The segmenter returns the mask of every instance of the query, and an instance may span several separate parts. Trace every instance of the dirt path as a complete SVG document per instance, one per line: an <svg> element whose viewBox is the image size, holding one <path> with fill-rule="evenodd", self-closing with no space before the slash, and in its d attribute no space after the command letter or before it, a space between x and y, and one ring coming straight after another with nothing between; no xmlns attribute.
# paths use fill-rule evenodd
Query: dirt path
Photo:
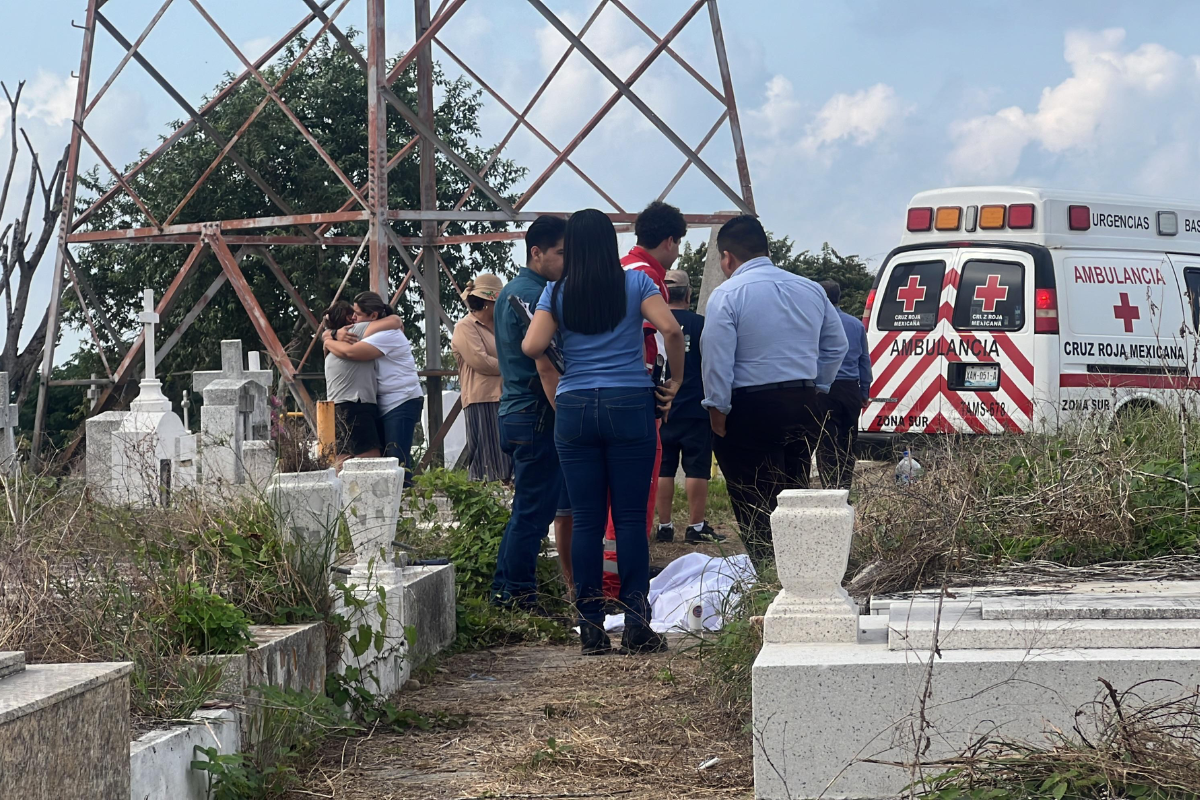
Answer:
<svg viewBox="0 0 1200 800"><path fill-rule="evenodd" d="M675 641L670 653L647 657L581 657L576 646L520 646L458 655L445 660L426 686L403 695L404 705L436 723L432 730L401 734L377 734L329 743L314 765L302 797L334 797L347 800L464 800L468 798L618 798L622 800L668 800L674 798L753 798L750 739L714 704L695 649ZM715 758L719 760L704 769L698 767Z"/></svg>

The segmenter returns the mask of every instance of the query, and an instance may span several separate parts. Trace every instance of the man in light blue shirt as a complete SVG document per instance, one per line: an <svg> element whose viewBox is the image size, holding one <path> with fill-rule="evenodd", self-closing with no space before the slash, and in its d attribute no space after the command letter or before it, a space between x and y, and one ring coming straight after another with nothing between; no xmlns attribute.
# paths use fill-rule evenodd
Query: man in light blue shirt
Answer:
<svg viewBox="0 0 1200 800"><path fill-rule="evenodd" d="M829 392L818 397L822 423L822 433L817 450L817 462L823 486L828 489L850 489L856 460L854 454L861 411L867 405L872 379L872 369L865 327L861 320L837 308L845 332L849 348ZM835 280L825 280L820 284L836 309L841 295L841 287Z"/></svg>
<svg viewBox="0 0 1200 800"><path fill-rule="evenodd" d="M770 518L781 490L792 487L807 488L810 460L821 434L816 394L829 391L848 349L843 324L820 284L778 268L769 260L767 235L758 220L748 215L729 220L718 233L721 269L729 279L710 294L701 346L705 398L702 404L709 410L717 460L726 479L732 504L749 556L759 568L774 557Z"/></svg>

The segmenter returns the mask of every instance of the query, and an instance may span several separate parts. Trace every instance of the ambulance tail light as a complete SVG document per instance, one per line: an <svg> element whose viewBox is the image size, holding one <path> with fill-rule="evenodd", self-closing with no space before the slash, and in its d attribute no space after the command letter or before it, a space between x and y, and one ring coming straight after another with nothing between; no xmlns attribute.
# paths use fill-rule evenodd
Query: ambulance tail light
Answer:
<svg viewBox="0 0 1200 800"><path fill-rule="evenodd" d="M907 216L907 230L910 232L926 232L931 230L933 223L934 210L930 207L917 207L908 209Z"/></svg>
<svg viewBox="0 0 1200 800"><path fill-rule="evenodd" d="M1034 214L1035 205L1031 204L1013 204L1008 207L1008 227L1012 229L1032 229L1034 226L1035 212Z"/></svg>
<svg viewBox="0 0 1200 800"><path fill-rule="evenodd" d="M876 297L876 290L873 286L870 290L866 300L863 321L864 327L869 329L871 316L874 302Z"/></svg>
<svg viewBox="0 0 1200 800"><path fill-rule="evenodd" d="M1056 334L1059 332L1056 290L1049 288L1037 288L1035 292L1035 306L1034 333Z"/></svg>

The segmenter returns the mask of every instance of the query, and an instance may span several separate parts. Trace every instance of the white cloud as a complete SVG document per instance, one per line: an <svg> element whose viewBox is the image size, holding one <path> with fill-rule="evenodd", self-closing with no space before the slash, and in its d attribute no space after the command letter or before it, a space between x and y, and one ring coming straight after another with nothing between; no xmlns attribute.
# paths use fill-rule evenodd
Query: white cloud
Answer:
<svg viewBox="0 0 1200 800"><path fill-rule="evenodd" d="M1181 88L1200 85L1194 58L1189 71L1187 59L1159 45L1148 42L1131 51L1124 49L1125 32L1121 29L1111 29L1099 32L1071 31L1065 37L1064 56L1073 74L1055 86L1044 88L1036 110L1028 112L1016 105L993 113L951 123L950 134L955 146L947 159L952 173L959 178L996 179L1011 177L1017 170L1026 147L1036 143L1052 155L1092 148L1107 127L1121 127L1139 105L1177 95Z"/></svg>
<svg viewBox="0 0 1200 800"><path fill-rule="evenodd" d="M266 52L268 48L275 44L276 39L264 36L248 40L239 45L239 48L245 57L253 62Z"/></svg>
<svg viewBox="0 0 1200 800"><path fill-rule="evenodd" d="M910 111L901 104L893 88L882 82L853 94L837 93L817 112L816 119L808 126L806 138L802 141L807 149L814 149L846 139L852 139L855 144L860 146L868 144L876 139L884 129Z"/></svg>
<svg viewBox="0 0 1200 800"><path fill-rule="evenodd" d="M69 124L73 117L76 94L77 79L70 76L62 76L39 69L34 79L26 86L23 97L19 114L23 117L39 120L50 126L61 126Z"/></svg>
<svg viewBox="0 0 1200 800"><path fill-rule="evenodd" d="M842 142L848 142L861 147L876 141L888 128L913 110L901 102L892 86L880 83L853 93L836 93L805 124L803 103L796 97L792 81L777 73L767 82L764 103L759 107L748 111L749 118L754 124L753 133L764 141L764 146L759 149L768 154L767 161L773 161L777 155L793 155L797 152L808 156L829 155L830 148Z"/></svg>

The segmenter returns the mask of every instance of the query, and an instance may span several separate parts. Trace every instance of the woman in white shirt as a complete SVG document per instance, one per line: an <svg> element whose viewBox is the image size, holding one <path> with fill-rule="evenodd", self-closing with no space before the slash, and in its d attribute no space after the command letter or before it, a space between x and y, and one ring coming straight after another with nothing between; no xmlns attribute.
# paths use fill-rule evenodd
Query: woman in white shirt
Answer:
<svg viewBox="0 0 1200 800"><path fill-rule="evenodd" d="M384 457L398 457L406 469L405 486L411 486L412 466L411 450L415 427L421 417L424 399L411 346L401 327L397 326L372 332L360 341L325 341L329 352L349 360L374 362L377 387L376 395L379 414L379 424ZM399 317L377 292L362 292L354 298L355 319L361 322L381 320L390 317Z"/></svg>

